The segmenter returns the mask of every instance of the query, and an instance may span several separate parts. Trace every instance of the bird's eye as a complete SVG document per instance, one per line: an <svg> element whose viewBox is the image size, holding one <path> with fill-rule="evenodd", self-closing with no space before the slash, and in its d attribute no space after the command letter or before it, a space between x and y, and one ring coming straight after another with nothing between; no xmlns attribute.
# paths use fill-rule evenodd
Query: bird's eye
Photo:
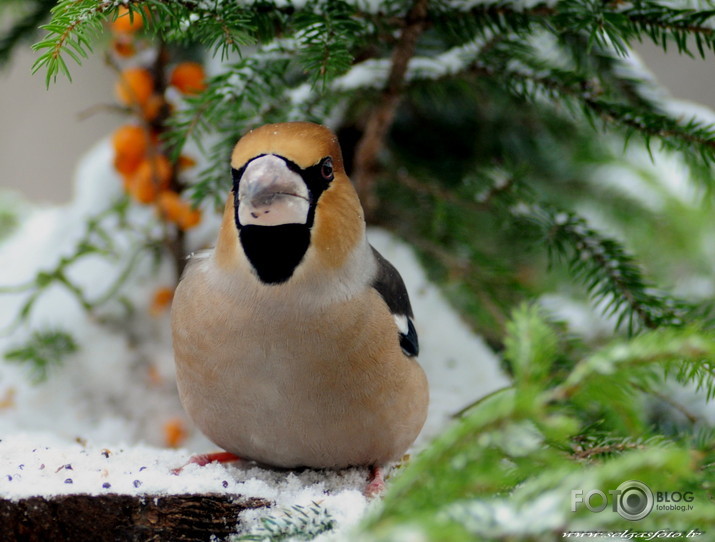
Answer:
<svg viewBox="0 0 715 542"><path fill-rule="evenodd" d="M333 164L331 158L326 158L321 165L321 174L324 180L328 181L332 180L334 172L333 168Z"/></svg>

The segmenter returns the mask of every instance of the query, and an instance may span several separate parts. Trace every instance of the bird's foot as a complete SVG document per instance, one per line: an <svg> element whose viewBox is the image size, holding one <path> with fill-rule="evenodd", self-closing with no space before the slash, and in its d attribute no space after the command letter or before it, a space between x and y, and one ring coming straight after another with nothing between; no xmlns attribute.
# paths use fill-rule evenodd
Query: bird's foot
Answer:
<svg viewBox="0 0 715 542"><path fill-rule="evenodd" d="M370 473L367 484L364 490L364 495L368 498L374 498L379 496L384 492L385 486L384 471L382 467L378 466L370 466Z"/></svg>
<svg viewBox="0 0 715 542"><path fill-rule="evenodd" d="M171 470L172 474L178 475L185 467L191 464L195 464L199 466L204 466L212 462L225 463L239 461L241 458L230 452L215 452L211 453L193 455L189 460L189 461L180 467Z"/></svg>

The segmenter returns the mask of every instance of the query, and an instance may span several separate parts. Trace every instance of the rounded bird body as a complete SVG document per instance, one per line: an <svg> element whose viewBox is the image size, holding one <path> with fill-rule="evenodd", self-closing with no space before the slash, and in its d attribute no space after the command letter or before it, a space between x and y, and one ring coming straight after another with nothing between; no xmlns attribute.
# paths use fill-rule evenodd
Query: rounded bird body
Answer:
<svg viewBox="0 0 715 542"><path fill-rule="evenodd" d="M214 443L242 458L280 467L337 468L360 465L381 465L400 458L416 438L425 421L428 399L427 380L416 360L417 343L408 296L398 272L366 242L364 217L356 194L344 171L337 139L327 128L307 122L263 126L241 138L232 155L234 187L228 200L215 249L191 262L177 289L172 308L172 324L178 386L183 405L196 424Z"/></svg>

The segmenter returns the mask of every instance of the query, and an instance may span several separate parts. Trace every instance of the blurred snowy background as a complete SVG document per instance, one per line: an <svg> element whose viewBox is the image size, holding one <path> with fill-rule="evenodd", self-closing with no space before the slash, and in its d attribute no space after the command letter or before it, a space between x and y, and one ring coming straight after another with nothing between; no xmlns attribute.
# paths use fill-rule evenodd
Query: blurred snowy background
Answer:
<svg viewBox="0 0 715 542"><path fill-rule="evenodd" d="M135 311L127 320L120 305L102 311L102 323L82 309L65 289L55 288L45 293L35 307L29 322L72 329L80 349L40 387L31 383L25 366L3 363L0 367L0 483L6 496L26 496L28 486L58 493L73 491L101 492L106 484L125 492L220 491L266 496L284 506L305 505L330 493L325 506L345 526L355 522L368 504L359 490L364 471L329 476L312 473L279 475L252 468L212 466L202 473L191 467L183 480L167 477L171 468L184 461L190 452L214 449L208 441L192 429L176 398L167 311L152 311L152 292L172 284L173 270L166 266L155 268L149 260L140 262L124 292ZM72 72L74 83L61 79L48 91L43 77L29 75L34 54L23 50L0 75L0 189L20 192L21 198L4 195L5 204L23 206L23 197L34 206L13 236L0 243L0 285L19 284L68 253L84 233L85 219L101 210L121 193L121 181L114 171L108 137L123 120L100 110L112 94L115 75L96 54ZM430 378L432 397L430 416L417 448L437 434L460 408L507 383L495 354L465 324L434 285L430 283L410 247L383 230L372 229L369 239L402 273L412 297L422 346L421 360ZM653 200L655 206L682 204L683 216L696 208L697 199L682 164L671 156L658 155L655 166L638 146L631 152L632 169L618 163L610 176L605 165L590 181L630 178L618 188L628 197ZM664 53L653 45L641 45L638 50L648 68L675 98L715 107L713 63ZM101 294L115 281L117 269L103 258L87 258L74 268L72 279L83 286L90 297ZM544 296L540 302L558 316L568 320L573 330L588 336L610 328L567 298ZM189 234L189 248L199 248L213 241L217 221L208 212L203 223ZM7 325L22 306L25 296L0 296L0 326ZM70 488L67 473L38 466L70 464L90 457L84 477L76 475ZM140 227L151 222L152 210L135 206L129 210L132 222ZM18 334L0 337L0 352L11 348L25 332L19 329ZM651 239L638 239L645 253L658 251ZM607 217L588 216L607 231ZM149 456L149 472L140 473L136 467ZM97 456L110 447L113 453L109 463ZM168 444L184 447L179 452L158 449ZM702 289L712 291L712 277L708 278ZM221 483L228 477L233 481L227 486Z"/></svg>

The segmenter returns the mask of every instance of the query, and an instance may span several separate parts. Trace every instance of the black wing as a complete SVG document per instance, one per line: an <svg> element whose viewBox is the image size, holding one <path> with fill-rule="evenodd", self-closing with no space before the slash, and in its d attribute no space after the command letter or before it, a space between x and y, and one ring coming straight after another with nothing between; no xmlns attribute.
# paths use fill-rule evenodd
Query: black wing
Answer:
<svg viewBox="0 0 715 542"><path fill-rule="evenodd" d="M379 253L375 248L371 247L378 265L378 271L372 285L382 297L393 315L398 326L400 345L405 355L412 357L417 356L419 352L419 345L417 333L413 321L413 314L408 294L403 280L396 268Z"/></svg>

